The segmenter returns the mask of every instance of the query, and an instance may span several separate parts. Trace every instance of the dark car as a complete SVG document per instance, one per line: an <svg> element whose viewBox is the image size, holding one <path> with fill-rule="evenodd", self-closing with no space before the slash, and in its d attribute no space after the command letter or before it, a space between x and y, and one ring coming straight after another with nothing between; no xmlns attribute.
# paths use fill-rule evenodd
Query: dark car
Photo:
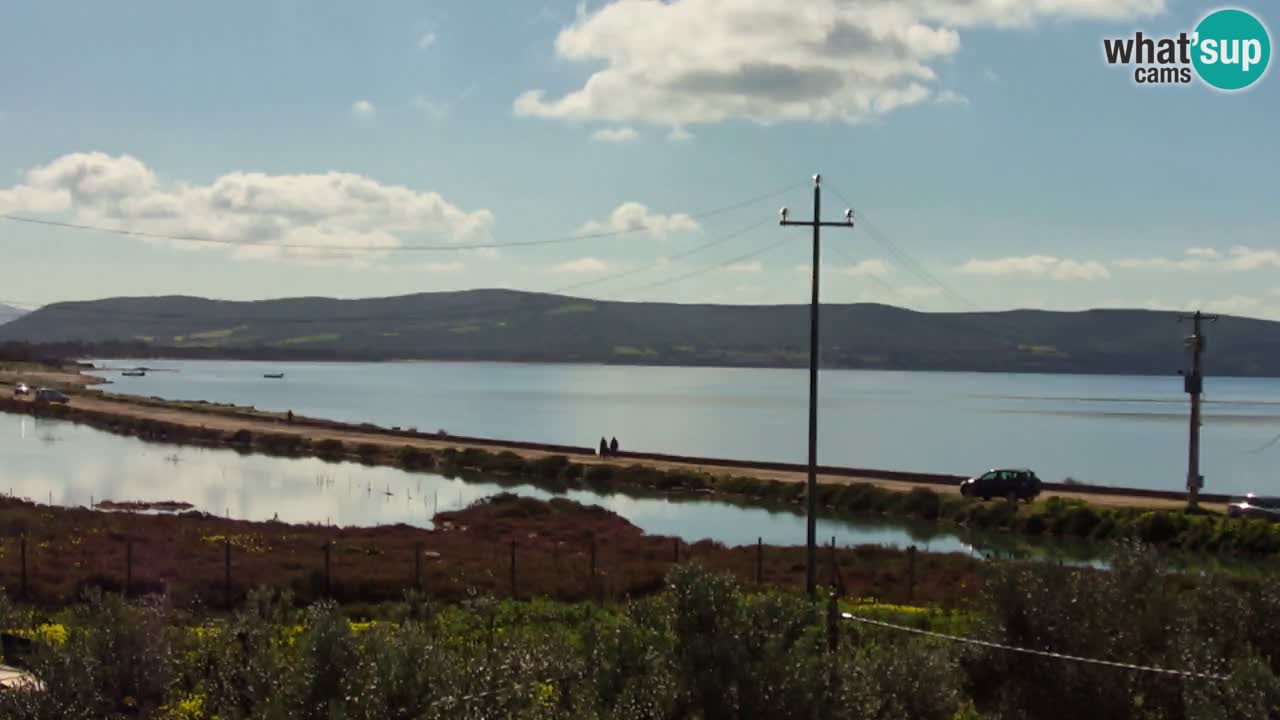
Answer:
<svg viewBox="0 0 1280 720"><path fill-rule="evenodd" d="M64 404L69 403L70 400L68 396L61 392L50 388L40 388L36 391L35 398L36 402L41 403L47 403Z"/></svg>
<svg viewBox="0 0 1280 720"><path fill-rule="evenodd" d="M1269 520L1273 522L1280 521L1280 498L1259 496L1251 493L1244 498L1228 505L1228 513L1230 517L1261 519Z"/></svg>
<svg viewBox="0 0 1280 720"><path fill-rule="evenodd" d="M1037 497L1041 490L1041 481L1030 469L993 469L981 475L965 480L960 487L961 494L967 497L977 497L985 500L995 497L1005 497L1029 502Z"/></svg>

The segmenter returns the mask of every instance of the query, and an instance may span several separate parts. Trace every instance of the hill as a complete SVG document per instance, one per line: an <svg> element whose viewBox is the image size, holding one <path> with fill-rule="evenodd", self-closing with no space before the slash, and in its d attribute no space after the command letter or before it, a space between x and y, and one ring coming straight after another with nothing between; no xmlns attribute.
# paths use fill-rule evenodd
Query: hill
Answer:
<svg viewBox="0 0 1280 720"><path fill-rule="evenodd" d="M0 327L0 342L71 343L74 351L116 356L141 355L228 357L356 359L413 359L796 367L807 364L808 307L804 305L751 306L605 302L545 294L500 290L478 290L350 300L313 297L246 302L219 301L185 296L119 298L48 305ZM991 313L925 313L876 304L824 305L821 363L826 367L972 371L1172 374L1185 364L1183 337L1189 330L1172 313L1143 310L1095 310L1072 312L1021 310ZM1280 375L1280 323L1226 316L1212 327L1207 363L1215 375Z"/></svg>
<svg viewBox="0 0 1280 720"><path fill-rule="evenodd" d="M8 305L0 304L0 325L7 323L27 313L26 310Z"/></svg>

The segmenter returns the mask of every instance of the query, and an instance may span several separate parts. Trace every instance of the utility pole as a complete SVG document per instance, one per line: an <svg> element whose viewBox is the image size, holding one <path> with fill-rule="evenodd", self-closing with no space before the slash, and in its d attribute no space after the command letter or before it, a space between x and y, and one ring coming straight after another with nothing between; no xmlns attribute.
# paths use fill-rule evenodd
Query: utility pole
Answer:
<svg viewBox="0 0 1280 720"><path fill-rule="evenodd" d="M780 210L782 226L810 226L813 232L810 322L808 438L806 581L806 590L811 599L816 599L816 502L818 366L819 342L819 285L820 263L820 228L824 226L853 228L852 209L846 209L843 222L822 222L821 217L821 176L816 173L813 177L813 218L809 221L793 221L788 219L789 210L785 207Z"/></svg>
<svg viewBox="0 0 1280 720"><path fill-rule="evenodd" d="M1193 322L1193 333L1185 339L1185 344L1191 353L1191 369L1184 373L1184 389L1190 396L1190 415L1187 486L1188 494L1188 508L1195 509L1198 505L1198 495L1204 481L1199 471L1201 410L1201 395L1203 388L1203 380L1201 359L1206 343L1201 327L1202 321L1216 322L1218 316L1206 315L1197 310L1193 315L1180 315L1179 322L1189 320Z"/></svg>

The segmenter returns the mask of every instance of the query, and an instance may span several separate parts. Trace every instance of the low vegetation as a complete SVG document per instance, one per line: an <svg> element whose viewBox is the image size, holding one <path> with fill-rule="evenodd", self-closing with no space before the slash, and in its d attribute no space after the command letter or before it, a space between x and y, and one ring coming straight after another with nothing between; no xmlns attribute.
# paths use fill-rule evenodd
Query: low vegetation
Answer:
<svg viewBox="0 0 1280 720"><path fill-rule="evenodd" d="M1280 638L1280 581L1272 579L1244 593L1209 581L1193 585L1163 571L1151 556L1134 550L1107 573L1045 565L993 564L986 569L980 601L964 612L870 601L843 601L844 612L896 625L899 630L830 617L824 605L790 592L754 592L732 577L689 563L673 568L654 595L610 605L499 601L480 592L455 605L414 594L358 612L325 601L300 609L288 594L256 590L235 614L213 617L176 610L160 597L138 603L90 592L81 604L52 615L0 602L0 625L31 640L7 660L28 667L43 686L0 690L0 716L12 720L139 718L163 720L480 718L621 718L946 720L1120 718L1271 718L1280 706L1280 657L1272 652ZM1035 650L1212 675L1191 677L1032 655L911 633L912 627Z"/></svg>
<svg viewBox="0 0 1280 720"><path fill-rule="evenodd" d="M437 600L461 601L475 592L522 598L537 596L566 601L605 601L651 594L661 588L663 577L674 565L692 560L733 575L753 587L800 588L804 581L804 550L800 547L728 547L708 541L688 545L674 538L648 535L612 512L562 499L545 501L500 494L459 511L438 513L435 531L401 525L370 528L350 528L232 520L196 512L141 514L43 506L0 497L0 586L36 605L53 608L75 602L87 588L139 595L163 595L173 607L222 609L241 604L250 589L265 585L290 592L300 603L332 598L346 604L378 603L400 598L406 590L417 589ZM835 577L851 594L879 597L891 602L913 598L947 606L960 606L973 596L979 560L960 555L919 554L914 560L902 551L875 546L824 551L822 577L829 582Z"/></svg>

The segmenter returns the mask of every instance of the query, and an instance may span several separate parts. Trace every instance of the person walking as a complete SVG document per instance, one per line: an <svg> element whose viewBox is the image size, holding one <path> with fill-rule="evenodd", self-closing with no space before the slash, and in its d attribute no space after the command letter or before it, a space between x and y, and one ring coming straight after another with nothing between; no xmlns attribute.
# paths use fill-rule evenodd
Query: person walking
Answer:
<svg viewBox="0 0 1280 720"><path fill-rule="evenodd" d="M610 442L609 449L611 455L616 455L618 451L618 442L616 437L612 437Z"/></svg>
<svg viewBox="0 0 1280 720"><path fill-rule="evenodd" d="M609 450L607 443L603 435L600 440L599 449L599 456L604 457L608 454Z"/></svg>

